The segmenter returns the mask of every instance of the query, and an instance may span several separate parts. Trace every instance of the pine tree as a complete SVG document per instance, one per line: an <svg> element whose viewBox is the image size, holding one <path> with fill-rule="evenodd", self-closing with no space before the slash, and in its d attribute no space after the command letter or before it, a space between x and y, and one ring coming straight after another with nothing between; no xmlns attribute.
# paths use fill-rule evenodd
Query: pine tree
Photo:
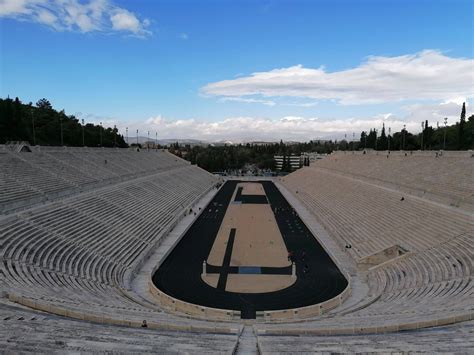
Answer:
<svg viewBox="0 0 474 355"><path fill-rule="evenodd" d="M47 109L52 109L52 105L51 104L47 99L43 98L36 103L36 105L38 108Z"/></svg>
<svg viewBox="0 0 474 355"><path fill-rule="evenodd" d="M367 148L371 148L374 149L375 147L376 134L375 129L371 129L367 137Z"/></svg>
<svg viewBox="0 0 474 355"><path fill-rule="evenodd" d="M387 149L388 142L387 137L385 131L385 125L383 122L383 126L381 132L380 138L380 142L379 149L383 150Z"/></svg>
<svg viewBox="0 0 474 355"><path fill-rule="evenodd" d="M463 149L464 147L464 136L466 112L465 103L464 101L462 108L460 119L459 127L458 140L458 147L459 149Z"/></svg>
<svg viewBox="0 0 474 355"><path fill-rule="evenodd" d="M367 138L367 132L363 131L362 131L360 136L360 140L359 147L363 147L366 148Z"/></svg>

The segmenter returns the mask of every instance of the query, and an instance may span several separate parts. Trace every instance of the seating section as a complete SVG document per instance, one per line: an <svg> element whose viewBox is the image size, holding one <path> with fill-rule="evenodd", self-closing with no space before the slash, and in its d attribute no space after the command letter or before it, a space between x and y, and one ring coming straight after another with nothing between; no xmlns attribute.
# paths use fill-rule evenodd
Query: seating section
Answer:
<svg viewBox="0 0 474 355"><path fill-rule="evenodd" d="M258 336L258 343L261 354L294 353L296 348L299 353L338 354L390 354L423 353L435 354L444 353L467 354L471 353L474 346L474 322L468 322L461 325L448 326L416 331L409 331L401 333L389 333L382 335L346 336Z"/></svg>
<svg viewBox="0 0 474 355"><path fill-rule="evenodd" d="M137 152L131 150L115 149L42 147L32 152L14 153L5 149L0 152L0 165L2 169L0 173L0 213L5 214L23 207L30 207L34 203L41 202L63 196L69 195L137 177L153 174L188 165L188 163L166 152L146 151Z"/></svg>
<svg viewBox="0 0 474 355"><path fill-rule="evenodd" d="M400 256L369 269L367 274L370 290L368 299L340 312L336 311L307 323L282 326L267 324L258 326L259 331L264 334L288 332L325 331L329 329L336 333L381 332L447 324L474 319L474 289L473 285L474 265L474 222L473 215L468 211L401 192L371 178L360 175L355 178L352 172L356 163L349 162L352 154L339 158L342 154L336 154L327 159L297 171L282 179L281 183L299 199L340 245L356 262L397 244L406 251ZM430 166L442 158L426 157L418 159L418 169L427 172ZM369 166L373 163L364 163L372 158L379 161L380 157L371 155L355 158L358 164ZM462 171L461 167L448 164L443 169ZM396 174L397 164L384 175ZM458 163L465 167L465 161L459 158ZM438 170L439 175L449 174L443 170ZM347 162L347 172L340 160ZM338 169L328 168L332 163Z"/></svg>
<svg viewBox="0 0 474 355"><path fill-rule="evenodd" d="M206 354L212 353L229 354L233 353L237 344L237 338L235 334L185 332L168 331L112 326L76 321L65 318L43 313L34 313L23 310L4 307L0 306L0 348L2 353L42 353L46 354L57 353L154 353L171 353Z"/></svg>
<svg viewBox="0 0 474 355"><path fill-rule="evenodd" d="M112 182L109 178L107 186L101 185L85 192L57 199L46 205L40 205L34 209L21 211L0 221L0 275L10 299L58 314L67 314L77 318L100 320L111 318L139 322L144 319L154 322L173 322L173 317L165 314L147 304L143 305L129 298L127 292L132 274L148 252L159 243L162 236L176 224L186 211L217 183L217 179L200 168L187 164L165 152L116 152L112 150L100 158L101 152L93 152L92 156L98 161L107 159L107 165L125 166L129 171L103 169L104 174L120 174L120 181ZM10 154L3 158L36 170L37 176L52 170L60 181L68 181L72 184L90 184L93 167L85 168L88 160L85 153L75 154L51 152L39 153L37 161L34 153L27 153L27 158ZM186 321L176 317L175 325L189 326ZM43 193L48 190L38 183L31 185ZM209 323L195 322L195 326L210 327ZM158 168L153 167L158 161L164 164ZM78 168L68 170L66 163ZM136 175L134 168L144 173ZM55 167L48 169L48 161ZM52 187L44 179L44 186ZM54 157L47 161L46 155ZM121 155L126 163L121 164ZM64 162L57 164L56 158Z"/></svg>
<svg viewBox="0 0 474 355"><path fill-rule="evenodd" d="M311 167L300 169L283 180L284 184L307 206L322 223L341 243L341 247L352 246L348 251L356 259L362 258L396 244L410 251L416 251L423 250L462 234L472 229L472 219L469 213L461 213L451 208L443 208L407 194L384 189L338 173L322 169L316 164Z"/></svg>
<svg viewBox="0 0 474 355"><path fill-rule="evenodd" d="M319 335L333 333L338 334L376 333L448 324L473 319L474 311L473 263L474 257L474 248L471 244L474 234L470 233L421 252L408 254L384 266L371 270L367 275L370 287L370 297L348 310L341 312L335 311L319 318L302 323L284 324L263 324L256 326L261 334L302 334L313 333Z"/></svg>
<svg viewBox="0 0 474 355"><path fill-rule="evenodd" d="M465 208L474 211L474 192L472 188L474 184L474 159L469 152L445 152L441 154L437 152L416 152L412 153L398 152L368 152L364 154L360 152L341 152L331 154L328 158L317 161L314 165L320 168L324 168L342 174L360 178L383 185L387 185L413 194L444 203Z"/></svg>
<svg viewBox="0 0 474 355"><path fill-rule="evenodd" d="M42 147L26 154L0 149L0 296L0 345L6 352L99 352L103 350L123 352L143 352L232 353L238 350L240 324L190 319L168 313L129 290L134 274L149 254L198 200L216 186L219 180L210 174L166 152L111 149L93 149ZM468 353L474 345L471 341L474 329L474 218L471 212L473 177L470 155L390 154L337 153L280 179L280 183L303 204L349 256L348 260L363 265L366 259L396 244L404 251L402 255L359 272L369 284L369 296L302 322L258 322L254 326L260 352L267 353L301 351L338 352L386 352L409 351ZM149 329L137 329L145 318ZM435 329L413 330L436 325ZM401 331L393 334L373 334Z"/></svg>

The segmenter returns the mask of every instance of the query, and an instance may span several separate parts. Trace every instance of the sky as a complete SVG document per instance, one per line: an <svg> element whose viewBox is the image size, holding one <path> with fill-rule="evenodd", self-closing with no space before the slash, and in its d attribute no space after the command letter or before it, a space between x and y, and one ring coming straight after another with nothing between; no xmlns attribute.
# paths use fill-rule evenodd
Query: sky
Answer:
<svg viewBox="0 0 474 355"><path fill-rule="evenodd" d="M395 132L405 126L412 132L421 131L421 121L428 120L434 126L446 117L451 124L458 120L464 101L470 116L474 94L473 2L469 0L288 0L284 1L232 0L132 0L0 0L0 97L18 97L25 103L47 98L53 106L88 122L116 125L122 133L140 131L139 135L163 138L189 138L210 141L264 141L326 139L359 136L361 131L385 126Z"/></svg>

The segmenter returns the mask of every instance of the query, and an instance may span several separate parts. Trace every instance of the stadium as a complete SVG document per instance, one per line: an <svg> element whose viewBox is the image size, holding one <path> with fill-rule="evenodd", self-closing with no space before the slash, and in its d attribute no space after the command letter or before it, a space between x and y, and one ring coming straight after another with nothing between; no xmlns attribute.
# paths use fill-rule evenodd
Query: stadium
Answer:
<svg viewBox="0 0 474 355"><path fill-rule="evenodd" d="M3 351L88 351L147 352L159 351L244 353L248 351L265 353L313 350L324 352L395 352L399 351L468 352L473 348L474 313L473 280L473 163L471 151L421 152L338 152L284 177L238 179L217 177L165 151L110 148L41 147L19 144L1 146L1 257L2 295L0 307Z"/></svg>
<svg viewBox="0 0 474 355"><path fill-rule="evenodd" d="M474 354L474 0L199 0L0 0L0 354L312 354Z"/></svg>

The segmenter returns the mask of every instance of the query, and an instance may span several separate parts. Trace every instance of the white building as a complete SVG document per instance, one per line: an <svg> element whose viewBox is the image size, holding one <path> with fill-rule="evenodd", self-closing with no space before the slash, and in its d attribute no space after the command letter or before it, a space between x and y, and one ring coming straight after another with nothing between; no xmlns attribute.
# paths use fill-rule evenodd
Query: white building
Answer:
<svg viewBox="0 0 474 355"><path fill-rule="evenodd" d="M289 155L290 156L278 155L274 155L276 171L277 170L281 171L283 167L285 160L288 161L292 171L295 170L299 169L303 164L303 156Z"/></svg>

